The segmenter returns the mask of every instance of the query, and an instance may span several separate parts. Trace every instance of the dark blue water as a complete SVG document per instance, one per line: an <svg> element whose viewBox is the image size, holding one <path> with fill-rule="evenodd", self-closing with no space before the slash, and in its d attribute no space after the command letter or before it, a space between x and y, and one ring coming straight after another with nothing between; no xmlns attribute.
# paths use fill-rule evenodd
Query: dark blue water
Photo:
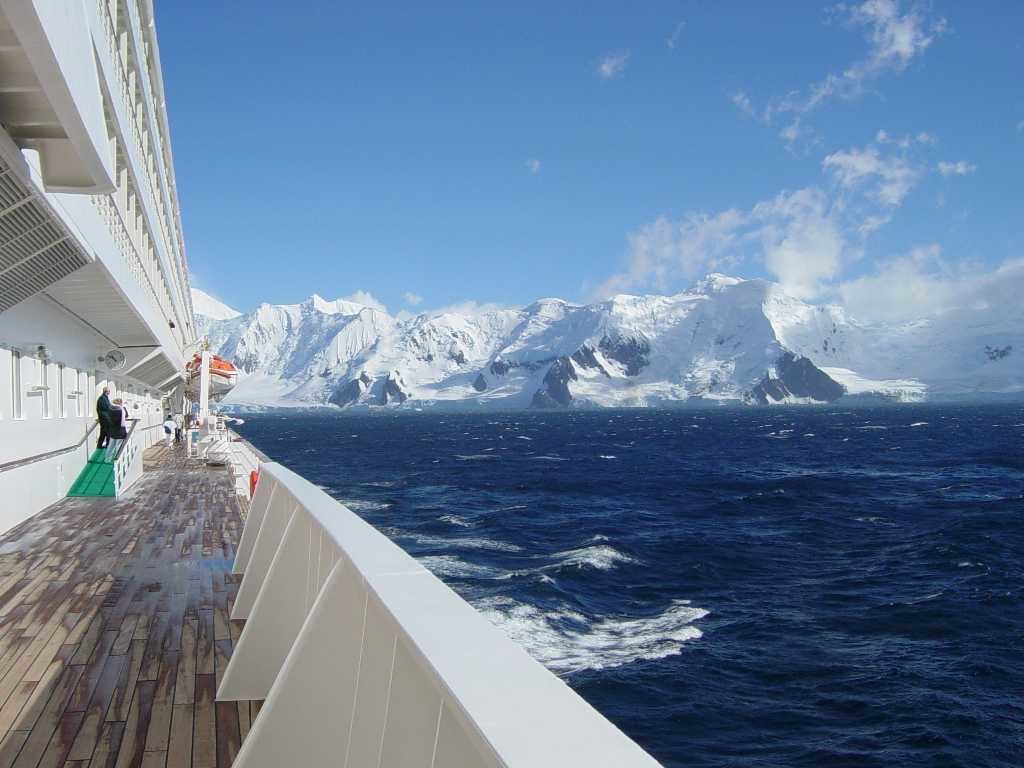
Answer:
<svg viewBox="0 0 1024 768"><path fill-rule="evenodd" d="M324 487L411 551L667 766L1020 766L1024 754L1024 407L905 407L870 410L806 409L536 413L489 415L386 414L338 417L255 415L239 430L267 453Z"/></svg>

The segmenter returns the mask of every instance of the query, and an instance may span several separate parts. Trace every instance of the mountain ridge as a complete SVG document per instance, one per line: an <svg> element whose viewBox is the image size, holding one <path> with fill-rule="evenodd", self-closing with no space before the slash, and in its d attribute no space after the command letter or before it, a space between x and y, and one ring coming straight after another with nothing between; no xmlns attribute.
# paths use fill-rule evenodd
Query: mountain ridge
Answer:
<svg viewBox="0 0 1024 768"><path fill-rule="evenodd" d="M813 305L791 296L776 283L712 273L677 295L620 295L587 305L554 298L539 299L526 307L429 313L404 318L350 299L328 301L315 294L297 305L263 304L246 314L216 302L214 318L201 314L208 301L196 302L198 327L216 353L233 361L242 371L240 383L225 401L238 405L265 406L524 408L667 406L688 403L820 403L852 398L872 398L903 402L976 393L1018 394L1024 391L1021 357L1023 320L996 306L903 324L866 324L848 317L840 305Z"/></svg>

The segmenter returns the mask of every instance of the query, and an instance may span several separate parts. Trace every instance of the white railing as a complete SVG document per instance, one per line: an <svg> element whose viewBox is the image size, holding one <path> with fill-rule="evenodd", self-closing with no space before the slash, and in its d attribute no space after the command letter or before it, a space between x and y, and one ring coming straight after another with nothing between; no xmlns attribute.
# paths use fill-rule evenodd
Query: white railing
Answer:
<svg viewBox="0 0 1024 768"><path fill-rule="evenodd" d="M137 480L141 477L143 469L143 459L136 432L136 427L139 423L139 419L133 419L127 433L127 437L119 447L113 462L115 496L119 496Z"/></svg>
<svg viewBox="0 0 1024 768"><path fill-rule="evenodd" d="M366 522L305 479L276 463L264 463L236 555L235 572L244 574L231 617L247 621L218 689L218 700L266 700L233 765L237 768L360 766L488 767L655 766L655 760L409 555Z"/></svg>
<svg viewBox="0 0 1024 768"><path fill-rule="evenodd" d="M232 473L237 494L247 499L251 499L250 484L250 472L259 470L261 462L267 458L259 453L247 442L233 431L225 427L221 429L214 429L201 439L199 446L200 455L205 459L222 461Z"/></svg>

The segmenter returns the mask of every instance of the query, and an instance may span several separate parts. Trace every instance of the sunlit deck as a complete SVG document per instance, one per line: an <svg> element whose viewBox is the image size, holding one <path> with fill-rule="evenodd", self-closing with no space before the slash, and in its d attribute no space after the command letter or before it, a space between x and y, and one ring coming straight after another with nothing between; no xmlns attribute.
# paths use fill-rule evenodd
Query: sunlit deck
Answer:
<svg viewBox="0 0 1024 768"><path fill-rule="evenodd" d="M231 474L159 447L146 452L146 472L122 498L65 498L0 538L0 768L71 767L229 767L258 710L258 703L215 703L215 692L242 626L228 619L239 580L230 573L234 548L243 524Z"/></svg>

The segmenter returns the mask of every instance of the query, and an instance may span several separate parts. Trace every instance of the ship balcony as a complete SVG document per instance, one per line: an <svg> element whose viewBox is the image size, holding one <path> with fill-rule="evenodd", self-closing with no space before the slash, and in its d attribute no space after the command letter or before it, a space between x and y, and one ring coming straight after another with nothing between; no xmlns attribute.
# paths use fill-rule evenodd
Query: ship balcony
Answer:
<svg viewBox="0 0 1024 768"><path fill-rule="evenodd" d="M39 0L0 0L0 123L18 146L39 152L43 183L48 191L107 193L115 188L114 165L105 118L103 99L85 4L80 2L56 3Z"/></svg>

